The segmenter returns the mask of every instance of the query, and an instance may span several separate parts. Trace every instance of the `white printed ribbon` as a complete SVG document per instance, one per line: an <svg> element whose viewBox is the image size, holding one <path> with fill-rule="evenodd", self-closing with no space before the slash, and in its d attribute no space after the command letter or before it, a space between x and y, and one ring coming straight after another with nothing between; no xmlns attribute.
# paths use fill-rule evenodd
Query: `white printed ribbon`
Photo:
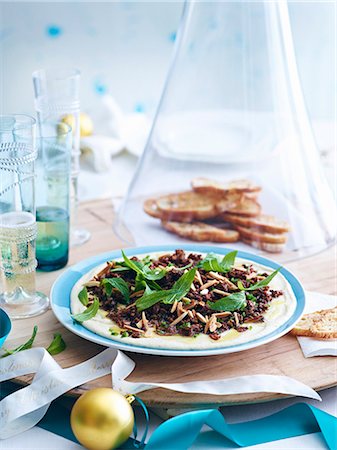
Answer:
<svg viewBox="0 0 337 450"><path fill-rule="evenodd" d="M110 373L112 374L112 387L123 395L136 393L155 388L164 388L180 392L219 395L259 392L270 392L311 398L321 400L320 396L310 387L290 377L271 375L257 375L237 377L219 380L209 380L180 383L157 383L131 382L125 380L135 368L135 362L121 351L114 349L107 349L89 360L70 368L62 369L44 348L34 348L0 359L0 382L16 377L32 373L36 373L31 384L5 397L0 403L0 439L4 439L27 430L37 424L43 417L52 401L75 387L101 377Z"/></svg>

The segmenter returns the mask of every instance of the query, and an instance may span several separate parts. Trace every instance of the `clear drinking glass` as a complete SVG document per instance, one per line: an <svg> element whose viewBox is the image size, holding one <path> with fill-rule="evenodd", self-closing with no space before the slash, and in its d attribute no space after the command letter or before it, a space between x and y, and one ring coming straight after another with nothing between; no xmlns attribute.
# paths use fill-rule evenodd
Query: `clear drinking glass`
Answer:
<svg viewBox="0 0 337 450"><path fill-rule="evenodd" d="M37 140L38 156L36 167L37 180L36 203L37 236L36 247L36 256L39 270L50 271L60 269L68 263L69 243L69 198L72 132L71 127L63 122L39 123L39 132Z"/></svg>
<svg viewBox="0 0 337 450"><path fill-rule="evenodd" d="M12 318L24 318L40 314L48 308L50 300L43 294L35 291L35 275L36 265L35 250L37 230L35 216L34 162L37 155L35 143L35 119L24 115L0 116L0 304Z"/></svg>
<svg viewBox="0 0 337 450"><path fill-rule="evenodd" d="M38 70L33 73L33 80L35 100L35 107L37 114L39 123L50 121L65 121L71 125L73 133L71 169L71 189L70 193L71 203L71 225L70 244L73 246L84 244L90 237L90 232L85 229L78 229L76 225L78 201L78 185L80 146L80 126L79 122L80 112L79 89L80 83L80 72L76 69L56 69L54 70Z"/></svg>

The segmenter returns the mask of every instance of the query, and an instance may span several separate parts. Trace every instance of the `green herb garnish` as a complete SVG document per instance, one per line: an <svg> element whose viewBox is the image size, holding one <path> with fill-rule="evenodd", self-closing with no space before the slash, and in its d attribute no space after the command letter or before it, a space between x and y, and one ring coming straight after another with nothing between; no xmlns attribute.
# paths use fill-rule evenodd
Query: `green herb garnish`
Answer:
<svg viewBox="0 0 337 450"><path fill-rule="evenodd" d="M171 289L168 290L156 291L149 294L145 294L140 298L136 302L136 304L138 311L142 311L148 308L161 301L166 304L171 304L175 301L179 301L189 292L190 288L195 276L196 269L194 268L187 272L182 275L174 284Z"/></svg>
<svg viewBox="0 0 337 450"><path fill-rule="evenodd" d="M55 332L54 337L51 343L48 347L47 350L51 355L55 355L60 353L65 350L66 346L66 345L60 333L56 333Z"/></svg>
<svg viewBox="0 0 337 450"><path fill-rule="evenodd" d="M237 253L237 251L234 251L227 253L220 262L218 258L214 253L208 253L203 260L199 262L198 266L206 271L213 271L222 273L227 272L233 267Z"/></svg>
<svg viewBox="0 0 337 450"><path fill-rule="evenodd" d="M112 292L113 289L117 289L122 295L124 299L125 303L129 303L130 297L129 288L127 283L124 279L120 278L104 278L101 282L105 289L105 291L108 296L111 296Z"/></svg>
<svg viewBox="0 0 337 450"><path fill-rule="evenodd" d="M247 288L245 288L246 291L250 291L259 289L261 287L267 286L277 274L281 269L283 267L279 267L278 269L273 272L268 276L264 279L253 285Z"/></svg>
<svg viewBox="0 0 337 450"><path fill-rule="evenodd" d="M241 280L240 279L237 283L237 287L242 291L246 289L245 288Z"/></svg>
<svg viewBox="0 0 337 450"><path fill-rule="evenodd" d="M231 312L244 309L246 306L246 299L245 292L241 291L237 293L234 293L229 296L224 297L214 302L207 302L208 307L213 310L220 311L227 311Z"/></svg>
<svg viewBox="0 0 337 450"><path fill-rule="evenodd" d="M121 338L124 338L129 336L129 333L126 331L124 331L120 333Z"/></svg>
<svg viewBox="0 0 337 450"><path fill-rule="evenodd" d="M0 357L5 357L10 355L15 354L23 350L30 349L32 346L36 336L38 330L38 326L35 325L31 336L29 340L25 343L19 346L12 350L4 349L5 353Z"/></svg>
<svg viewBox="0 0 337 450"><path fill-rule="evenodd" d="M136 272L138 275L142 277L151 288L156 290L160 290L162 288L154 281L162 279L166 275L166 271L163 269L154 268L156 269L151 269L145 264L139 261L133 261L128 258L122 249L122 253L124 260L124 264L132 270Z"/></svg>
<svg viewBox="0 0 337 450"><path fill-rule="evenodd" d="M71 316L74 320L81 323L82 322L89 320L94 317L97 313L99 308L99 301L97 297L95 297L93 303L89 306L81 313L76 314Z"/></svg>
<svg viewBox="0 0 337 450"><path fill-rule="evenodd" d="M78 297L78 298L83 305L86 306L88 305L88 292L86 287L83 287L81 291L79 292Z"/></svg>

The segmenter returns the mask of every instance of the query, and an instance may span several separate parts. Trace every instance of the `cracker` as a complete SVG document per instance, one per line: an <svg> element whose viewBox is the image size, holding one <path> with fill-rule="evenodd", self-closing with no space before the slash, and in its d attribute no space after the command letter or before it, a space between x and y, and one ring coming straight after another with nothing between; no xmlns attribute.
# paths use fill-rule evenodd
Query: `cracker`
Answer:
<svg viewBox="0 0 337 450"><path fill-rule="evenodd" d="M252 228L255 230L259 230L274 234L283 233L288 232L290 228L287 222L283 220L279 219L274 216L270 215L261 214L255 217L251 217L241 216L236 214L230 213L222 213L222 218L227 222L236 225L242 226L248 228Z"/></svg>
<svg viewBox="0 0 337 450"><path fill-rule="evenodd" d="M314 338L319 339L337 339L337 307L334 308L322 310L307 314L305 314L292 330L291 333L297 336L305 336Z"/></svg>
<svg viewBox="0 0 337 450"><path fill-rule="evenodd" d="M187 223L176 222L168 221L162 221L162 225L165 229L182 237L193 240L198 241L224 242L235 242L238 240L239 234L238 232L234 230L220 229L204 223L199 222Z"/></svg>
<svg viewBox="0 0 337 450"><path fill-rule="evenodd" d="M286 243L287 239L287 235L282 233L278 234L274 234L261 231L236 225L235 227L239 232L241 237L251 241L252 241L275 244L282 244Z"/></svg>
<svg viewBox="0 0 337 450"><path fill-rule="evenodd" d="M202 177L198 177L193 179L191 183L192 189L197 192L209 194L218 194L216 195L226 194L231 192L246 193L256 193L260 191L261 187L246 179L233 180L233 181L222 183Z"/></svg>

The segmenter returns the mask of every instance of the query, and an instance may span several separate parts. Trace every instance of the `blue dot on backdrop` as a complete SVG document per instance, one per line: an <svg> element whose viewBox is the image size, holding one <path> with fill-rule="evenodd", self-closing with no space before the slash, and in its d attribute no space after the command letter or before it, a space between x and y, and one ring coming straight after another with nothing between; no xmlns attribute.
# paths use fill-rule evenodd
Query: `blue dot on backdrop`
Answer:
<svg viewBox="0 0 337 450"><path fill-rule="evenodd" d="M144 104L140 103L137 103L134 107L134 111L138 113L143 113L145 111L145 107Z"/></svg>
<svg viewBox="0 0 337 450"><path fill-rule="evenodd" d="M169 41L173 43L174 41L175 43L176 37L176 32L171 32L169 35Z"/></svg>
<svg viewBox="0 0 337 450"><path fill-rule="evenodd" d="M62 35L63 32L61 27L57 25L54 24L52 25L47 26L46 31L47 35L51 38L56 38Z"/></svg>
<svg viewBox="0 0 337 450"><path fill-rule="evenodd" d="M108 92L107 91L108 89L106 85L100 81L96 81L98 80L94 81L94 91L99 95L103 95Z"/></svg>

